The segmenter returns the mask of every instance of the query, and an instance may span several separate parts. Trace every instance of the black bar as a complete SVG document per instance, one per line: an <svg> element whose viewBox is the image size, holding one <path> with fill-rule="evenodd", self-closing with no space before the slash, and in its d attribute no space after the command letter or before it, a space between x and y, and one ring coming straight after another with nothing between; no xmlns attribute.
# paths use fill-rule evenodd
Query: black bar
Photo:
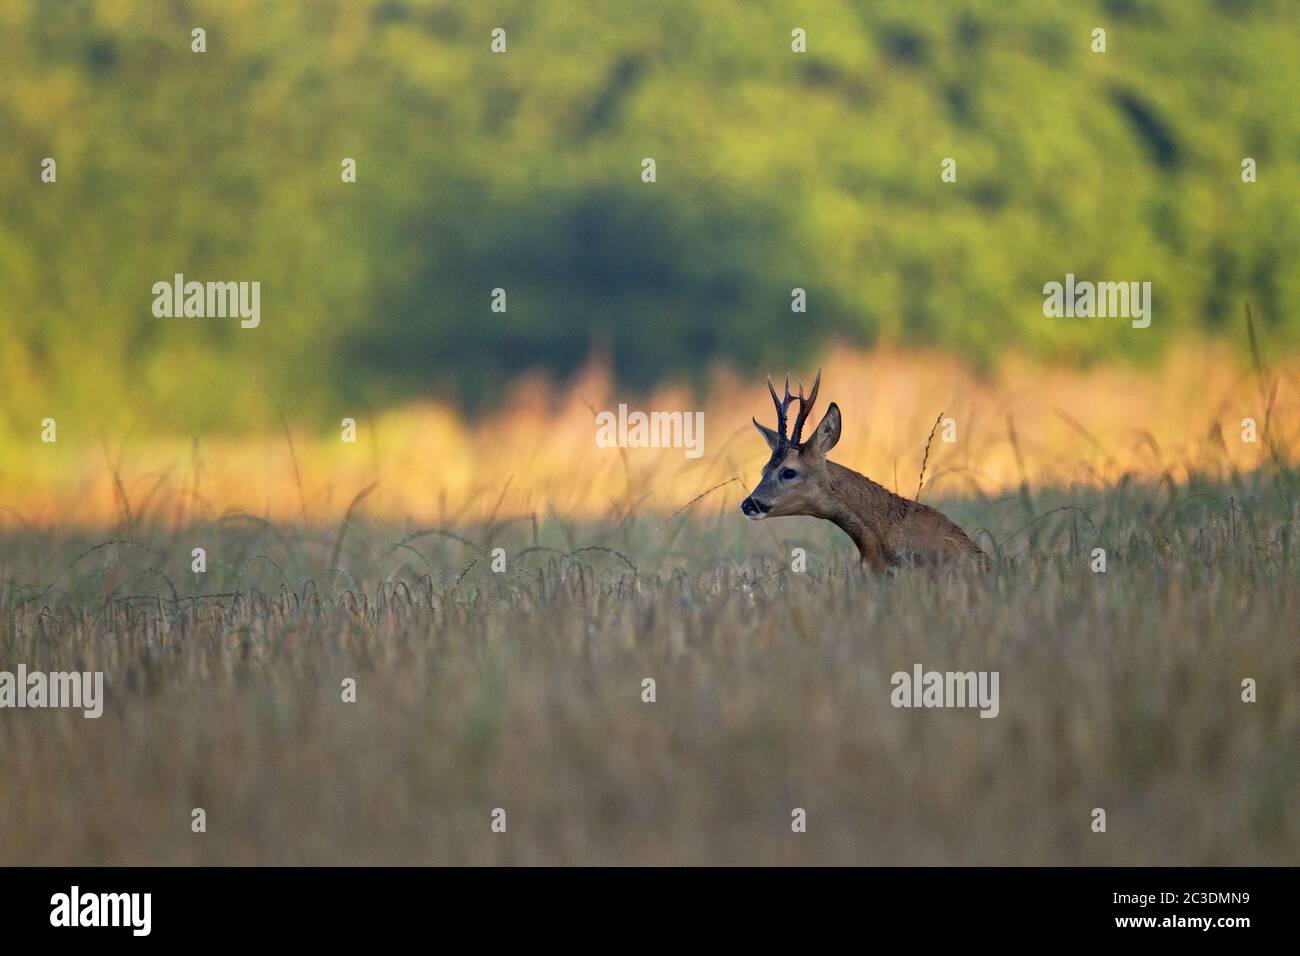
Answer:
<svg viewBox="0 0 1300 956"><path fill-rule="evenodd" d="M413 868L12 868L0 871L6 942L26 939L77 944L200 941L206 944L278 941L332 945L420 937L447 943L468 933L486 943L505 933L521 933L537 945L558 940L670 941L685 932L768 945L786 936L796 945L840 934L863 941L899 931L923 945L944 940L973 943L1104 937L1179 944L1200 939L1230 945L1258 932L1279 933L1291 920L1282 913L1293 897L1294 873L1285 869L998 869L976 868L816 869L624 869L604 872ZM119 912L119 926L54 926L51 921L69 914L73 885L86 918L100 912L101 894L149 894L148 935L135 935L144 925L143 895L131 909L116 896L102 912ZM58 893L67 898L68 907L58 914ZM1152 921L1147 925L1119 925L1124 920Z"/></svg>

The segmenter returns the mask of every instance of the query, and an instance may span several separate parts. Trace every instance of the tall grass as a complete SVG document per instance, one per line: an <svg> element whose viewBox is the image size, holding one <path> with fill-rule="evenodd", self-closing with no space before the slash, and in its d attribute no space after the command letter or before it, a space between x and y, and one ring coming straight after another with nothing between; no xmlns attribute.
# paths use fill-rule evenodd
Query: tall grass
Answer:
<svg viewBox="0 0 1300 956"><path fill-rule="evenodd" d="M1300 848L1300 702L1298 518L1293 378L1262 363L1236 377L1209 356L1184 354L1152 382L1106 367L1079 374L1007 370L988 384L943 361L853 356L827 362L823 391L845 409L846 435L836 456L904 489L919 475L926 500L955 517L995 559L995 569L863 574L847 537L812 518L744 522L735 506L761 444L747 424L767 395L719 377L709 395L707 456L595 449L590 405L614 398L595 376L562 397L525 388L507 416L470 428L439 408L382 415L357 447L318 437L112 449L87 484L27 485L0 538L0 669L104 671L105 714L88 721L77 711L0 709L0 863L1293 863ZM889 676L919 663L928 669L999 671L1001 713L893 709ZM924 440L938 407L958 420L958 444ZM1246 414L1264 423L1258 445L1233 441ZM663 392L642 407L689 408L686 394ZM81 460L75 432L62 431L57 453ZM793 808L808 811L808 833L790 832ZM207 833L190 831L193 808L207 811ZM507 833L489 831L496 807L507 810ZM1107 810L1107 833L1091 831L1095 807ZM343 679L357 680L357 702L340 699ZM793 571L793 548L807 551L808 572ZM1257 682L1257 701L1242 701L1244 679ZM208 569L189 570L200 546Z"/></svg>
<svg viewBox="0 0 1300 956"><path fill-rule="evenodd" d="M671 385L645 396L618 392L600 366L592 366L572 387L559 391L537 377L515 384L500 414L469 423L443 404L415 405L370 415L362 408L338 407L335 418L358 422L356 444L342 443L341 428L318 434L294 429L199 440L140 429L112 436L86 435L75 418L59 418L59 443L43 446L34 426L29 443L7 448L0 471L0 522L97 526L150 517L184 523L241 511L267 520L333 524L358 492L374 484L358 515L421 526L459 520L526 523L543 518L618 522L634 510L668 515L721 482L716 498L736 503L754 481L767 452L749 419L769 420L772 407L761 380L746 382L719 368L700 394ZM844 411L844 433L833 457L903 494L912 494L928 446L930 454L923 495L991 497L1035 485L1112 487L1124 478L1185 483L1192 472L1222 478L1300 453L1300 389L1294 363L1257 371L1228 362L1206 345L1187 344L1152 371L1111 363L1077 371L1008 359L990 376L979 376L957 359L931 354L836 352L824 362L823 406L834 399ZM597 447L594 411L616 409L619 401L646 410L703 410L704 456L688 460L681 449L604 449ZM956 424L954 443L925 441L940 409ZM1242 442L1242 419L1257 422L1258 442Z"/></svg>
<svg viewBox="0 0 1300 956"><path fill-rule="evenodd" d="M0 661L46 670L104 670L108 701L98 721L67 711L0 711L0 863L640 863L1288 863L1296 860L1300 706L1292 690L1300 676L1296 482L1289 473L1257 470L1222 480L1192 474L1186 483L1119 480L1108 487L1034 488L1035 515L1018 495L935 501L982 534L999 561L997 571L863 575L840 532L804 518L749 524L716 494L668 521L633 507L617 521L449 522L413 530L351 516L345 528L275 524L243 514L173 527L145 516L132 540L14 529L0 540ZM918 663L938 670L999 670L1002 713L988 721L969 711L906 711L889 706L890 675ZM208 548L208 574L188 574L190 547ZM808 549L809 573L791 572L791 547ZM790 832L792 808L808 811L808 833ZM1092 808L1107 809L1108 833L1090 831ZM192 808L207 810L208 832L190 832ZM494 808L507 810L507 834L489 832ZM1241 680L1258 681L1258 703L1241 702ZM491 571L490 547L508 551L506 572ZM343 678L357 679L358 702L341 702ZM1107 549L1107 572L1091 571L1093 547ZM657 701L642 702L643 679L656 680Z"/></svg>

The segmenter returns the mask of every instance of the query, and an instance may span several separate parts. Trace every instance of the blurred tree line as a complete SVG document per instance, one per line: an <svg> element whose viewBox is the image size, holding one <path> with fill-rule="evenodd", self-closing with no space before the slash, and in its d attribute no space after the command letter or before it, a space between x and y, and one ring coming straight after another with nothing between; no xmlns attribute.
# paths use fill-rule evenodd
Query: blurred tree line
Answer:
<svg viewBox="0 0 1300 956"><path fill-rule="evenodd" d="M695 374L717 359L747 371L796 368L829 339L950 349L986 364L1008 349L1057 360L1151 359L1192 328L1237 340L1243 301L1251 301L1272 350L1300 345L1300 112L1300 5L1284 0L959 0L955 2L490 0L192 0L5 0L0 10L0 392L10 433L54 413L142 429L233 430L274 420L276 404L294 421L336 422L342 409L438 394L479 406L522 370L569 373L597 350L629 386ZM1070 272L1097 280L1154 282L1154 325L1139 333L1121 321L1044 319L1041 286ZM155 319L150 286L180 272L189 279L261 281L262 327L248 332L229 319ZM808 313L791 314L793 287L807 289ZM39 181L44 157L57 159L57 183ZM957 159L957 182L940 182L942 158ZM1241 182L1241 160L1258 161L1258 183ZM1093 28L1107 29L1107 53L1090 51ZM357 183L340 182L343 158L357 160ZM656 159L657 183L641 182L642 158ZM507 53L488 49L496 26L506 29ZM791 52L793 28L807 31L807 53ZM508 291L505 314L488 308L496 287ZM205 28L207 53L191 52L193 28Z"/></svg>

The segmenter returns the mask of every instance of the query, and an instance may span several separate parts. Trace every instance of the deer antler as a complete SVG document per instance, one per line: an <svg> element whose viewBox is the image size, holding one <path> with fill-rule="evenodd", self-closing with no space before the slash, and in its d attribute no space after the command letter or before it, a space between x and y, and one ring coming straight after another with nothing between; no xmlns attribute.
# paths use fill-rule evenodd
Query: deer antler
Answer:
<svg viewBox="0 0 1300 956"><path fill-rule="evenodd" d="M771 377L768 376L767 382L777 413L777 430L779 437L783 440L787 440L788 409L794 397L789 390L788 373L784 385L784 399L778 399Z"/></svg>
<svg viewBox="0 0 1300 956"><path fill-rule="evenodd" d="M804 398L802 382L799 383L799 409L792 434L790 438L791 443L798 446L801 442L801 435L803 427L814 404L819 390L821 371L819 367L815 380L808 398Z"/></svg>

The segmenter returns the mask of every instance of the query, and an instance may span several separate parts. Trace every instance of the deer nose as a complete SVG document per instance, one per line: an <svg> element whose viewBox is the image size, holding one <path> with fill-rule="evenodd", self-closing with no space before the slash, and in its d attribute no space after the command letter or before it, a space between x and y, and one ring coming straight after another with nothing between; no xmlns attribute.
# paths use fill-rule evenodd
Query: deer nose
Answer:
<svg viewBox="0 0 1300 956"><path fill-rule="evenodd" d="M741 510L745 515L750 516L757 514L766 514L771 510L771 506L762 504L751 496L745 499L741 504Z"/></svg>

